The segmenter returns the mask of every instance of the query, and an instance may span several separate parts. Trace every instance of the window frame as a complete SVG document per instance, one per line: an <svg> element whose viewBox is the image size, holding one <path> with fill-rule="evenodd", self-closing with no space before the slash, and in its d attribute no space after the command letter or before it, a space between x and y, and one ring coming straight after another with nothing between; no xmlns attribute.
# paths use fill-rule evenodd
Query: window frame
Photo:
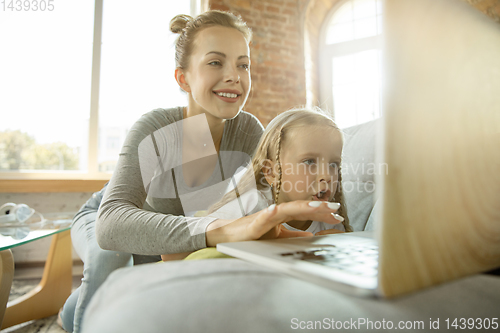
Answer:
<svg viewBox="0 0 500 333"><path fill-rule="evenodd" d="M326 44L326 37L329 24L334 14L344 5L351 0L340 0L330 10L322 24L319 36L319 59L320 63L319 80L320 84L319 93L319 105L323 108L330 111L335 116L334 102L333 95L332 58L339 56L346 55L368 50L377 49L382 50L383 39L382 34L364 38L356 39L349 41L332 44Z"/></svg>
<svg viewBox="0 0 500 333"><path fill-rule="evenodd" d="M103 172L99 172L98 159L99 111L100 78L101 70L102 33L103 11L104 0L94 0L94 14L92 60L91 73L91 88L88 136L88 158L86 171L66 171L62 170L48 171L43 170L34 172L30 171L0 171L0 193L25 192L83 192L99 190L111 177L111 173ZM194 16L207 9L204 0L190 0L190 15Z"/></svg>

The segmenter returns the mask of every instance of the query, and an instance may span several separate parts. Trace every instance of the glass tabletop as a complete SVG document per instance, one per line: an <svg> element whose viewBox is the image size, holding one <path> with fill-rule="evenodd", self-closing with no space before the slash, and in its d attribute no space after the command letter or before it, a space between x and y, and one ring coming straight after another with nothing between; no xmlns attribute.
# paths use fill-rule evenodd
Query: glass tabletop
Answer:
<svg viewBox="0 0 500 333"><path fill-rule="evenodd" d="M28 221L27 223L0 223L0 251L5 250L56 234L70 229L72 220L74 213L54 213L50 214L43 214L43 220Z"/></svg>

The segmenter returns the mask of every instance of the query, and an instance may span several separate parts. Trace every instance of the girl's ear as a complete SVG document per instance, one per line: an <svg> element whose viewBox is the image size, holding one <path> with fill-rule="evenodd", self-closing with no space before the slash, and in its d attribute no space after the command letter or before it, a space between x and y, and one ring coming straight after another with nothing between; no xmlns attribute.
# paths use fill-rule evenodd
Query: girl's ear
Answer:
<svg viewBox="0 0 500 333"><path fill-rule="evenodd" d="M275 183L275 178L274 171L273 173L275 163L267 159L262 163L262 171L265 177L267 182L271 185Z"/></svg>
<svg viewBox="0 0 500 333"><path fill-rule="evenodd" d="M185 91L185 92L190 93L191 91L189 84L187 83L185 74L184 70L180 68L176 68L175 71L175 78L180 87Z"/></svg>

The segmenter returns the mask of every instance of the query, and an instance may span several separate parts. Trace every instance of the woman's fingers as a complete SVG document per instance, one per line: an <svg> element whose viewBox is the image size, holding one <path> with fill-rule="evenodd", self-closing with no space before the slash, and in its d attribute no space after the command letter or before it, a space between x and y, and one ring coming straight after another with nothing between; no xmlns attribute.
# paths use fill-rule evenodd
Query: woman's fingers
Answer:
<svg viewBox="0 0 500 333"><path fill-rule="evenodd" d="M278 210L278 214L276 214L275 218L279 218L285 215L290 218L285 222L293 220L299 220L303 221L310 220L319 221L331 224L336 224L340 222L342 218L336 213L340 206L338 203L323 202L315 201L294 201L281 204L277 206ZM284 215L279 215L280 212Z"/></svg>
<svg viewBox="0 0 500 333"><path fill-rule="evenodd" d="M333 215L338 209L338 205L329 205L325 203L319 203L316 201L296 201L281 204L277 206L273 205L259 213L257 217L249 225L250 234L257 239L269 232L269 236L276 238L280 236L280 230L271 230L271 229L283 223L294 220L313 220L325 222L331 224L336 224L341 222Z"/></svg>

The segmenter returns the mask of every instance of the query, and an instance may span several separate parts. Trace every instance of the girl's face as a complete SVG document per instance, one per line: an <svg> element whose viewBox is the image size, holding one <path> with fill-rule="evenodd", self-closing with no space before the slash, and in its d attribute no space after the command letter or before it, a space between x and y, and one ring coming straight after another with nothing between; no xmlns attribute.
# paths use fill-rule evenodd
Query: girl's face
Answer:
<svg viewBox="0 0 500 333"><path fill-rule="evenodd" d="M181 87L189 93L189 114L194 115L205 113L207 117L211 116L221 119L230 119L235 117L245 104L251 87L250 68L250 53L248 44L242 33L233 28L214 26L203 29L196 35L193 45L193 51L189 60L189 67L185 70L181 70L185 83L184 87L180 82Z"/></svg>
<svg viewBox="0 0 500 333"><path fill-rule="evenodd" d="M337 188L338 172L341 161L342 147L342 137L338 130L330 126L319 126L305 126L292 129L287 133L287 137L282 146L280 157L282 172L281 188L278 200L278 203L299 200L312 200L329 201L333 199ZM276 174L277 169L274 162L273 169L273 173ZM275 178L275 185L278 179Z"/></svg>

